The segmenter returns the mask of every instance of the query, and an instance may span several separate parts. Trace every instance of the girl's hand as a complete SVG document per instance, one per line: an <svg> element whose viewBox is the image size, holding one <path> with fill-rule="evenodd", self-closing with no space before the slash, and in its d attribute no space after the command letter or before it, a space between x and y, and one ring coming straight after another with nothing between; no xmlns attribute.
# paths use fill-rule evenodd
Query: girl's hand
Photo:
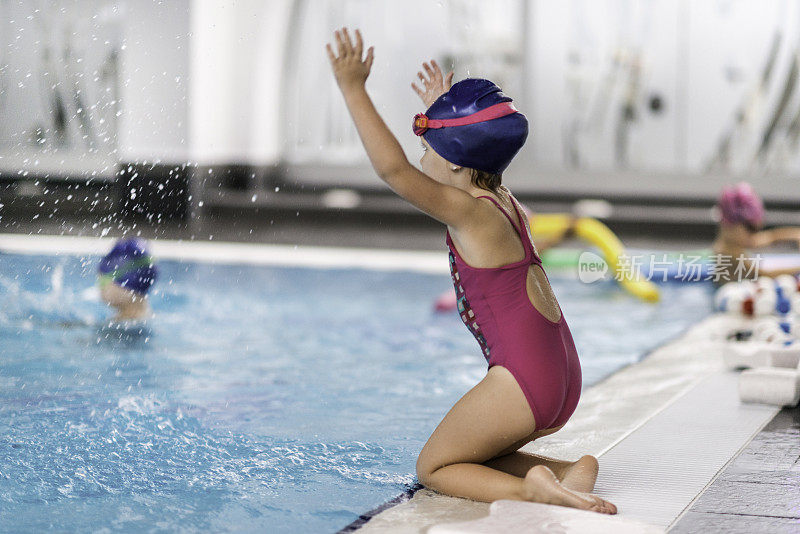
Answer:
<svg viewBox="0 0 800 534"><path fill-rule="evenodd" d="M326 48L337 83L342 91L354 87L363 86L370 72L374 57L374 48L370 47L367 51L366 56L362 61L363 49L363 41L359 30L355 29L355 46L351 40L347 28L345 27L334 33L338 54L334 53L331 44L327 44Z"/></svg>
<svg viewBox="0 0 800 534"><path fill-rule="evenodd" d="M421 71L418 72L418 77L423 83L425 90L421 90L414 82L411 85L415 92L419 95L426 107L430 107L437 98L448 91L452 84L454 72L450 71L444 78L442 72L435 60L431 60L430 65L426 62L422 64L426 74Z"/></svg>

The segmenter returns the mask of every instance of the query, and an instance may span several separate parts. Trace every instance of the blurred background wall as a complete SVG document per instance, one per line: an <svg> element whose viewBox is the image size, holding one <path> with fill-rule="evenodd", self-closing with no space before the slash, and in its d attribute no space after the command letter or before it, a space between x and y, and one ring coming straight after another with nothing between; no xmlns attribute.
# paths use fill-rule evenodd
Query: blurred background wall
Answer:
<svg viewBox="0 0 800 534"><path fill-rule="evenodd" d="M31 179L114 183L127 209L176 193L172 209L184 213L225 196L235 204L278 188L311 190L336 186L372 190L384 188L371 172L328 67L323 47L338 26L360 27L368 42L376 47L376 63L367 86L377 106L414 163L422 153L408 124L422 106L410 86L422 61L433 58L456 71L456 79L472 76L491 77L509 94L532 123L532 136L504 179L517 192L548 195L713 200L721 185L740 179L751 180L768 201L800 204L800 83L800 4L786 0L706 0L495 0L405 1L343 0L28 0L0 0L0 177L17 185Z"/></svg>

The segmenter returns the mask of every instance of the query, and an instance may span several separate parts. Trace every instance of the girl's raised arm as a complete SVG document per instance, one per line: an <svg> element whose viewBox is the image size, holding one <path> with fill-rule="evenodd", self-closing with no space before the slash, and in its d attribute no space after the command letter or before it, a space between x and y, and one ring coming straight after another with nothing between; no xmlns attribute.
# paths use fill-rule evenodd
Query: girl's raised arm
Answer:
<svg viewBox="0 0 800 534"><path fill-rule="evenodd" d="M800 246L800 227L779 227L773 229L757 232L753 237L753 247L759 247L768 246L780 241L793 241L796 245Z"/></svg>
<svg viewBox="0 0 800 534"><path fill-rule="evenodd" d="M438 220L455 228L463 227L470 222L469 214L477 201L465 191L438 182L418 170L409 162L397 140L379 115L365 89L365 83L370 71L374 57L373 47L369 48L364 56L363 41L359 30L355 30L355 44L351 41L347 28L335 32L336 53L329 43L326 48L336 80L372 165L379 177L383 180L399 195L421 210Z"/></svg>

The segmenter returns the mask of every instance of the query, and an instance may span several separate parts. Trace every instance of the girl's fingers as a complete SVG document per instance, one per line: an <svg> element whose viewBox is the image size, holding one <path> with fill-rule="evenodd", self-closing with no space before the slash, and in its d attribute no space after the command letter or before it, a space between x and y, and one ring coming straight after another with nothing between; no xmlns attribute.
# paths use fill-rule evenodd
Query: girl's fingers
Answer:
<svg viewBox="0 0 800 534"><path fill-rule="evenodd" d="M430 83L430 81L422 71L418 71L418 76L423 83L425 84L426 88Z"/></svg>
<svg viewBox="0 0 800 534"><path fill-rule="evenodd" d="M336 60L336 57L330 44L328 44L330 43L326 44L326 48L327 54L331 63L334 64Z"/></svg>
<svg viewBox="0 0 800 534"><path fill-rule="evenodd" d="M363 40L359 29L355 29L355 46L354 51L358 58L361 59L363 52Z"/></svg>
<svg viewBox="0 0 800 534"><path fill-rule="evenodd" d="M428 76L429 76L432 80L434 76L434 72L430 65L426 62L422 64Z"/></svg>
<svg viewBox="0 0 800 534"><path fill-rule="evenodd" d="M366 68L368 72L371 71L371 67L373 63L374 57L374 47L370 46L368 50L366 56L365 60Z"/></svg>
<svg viewBox="0 0 800 534"><path fill-rule="evenodd" d="M342 31L345 51L349 54L353 54L353 47L351 39L347 28L345 26Z"/></svg>
<svg viewBox="0 0 800 534"><path fill-rule="evenodd" d="M450 71L447 75L445 79L445 88L449 90L450 86L451 87L454 74L454 71Z"/></svg>
<svg viewBox="0 0 800 534"><path fill-rule="evenodd" d="M423 63L422 66L423 69L425 69L425 63ZM427 79L423 81L425 81L425 83L428 83ZM420 71L420 74L422 74L422 71ZM426 71L427 73L427 70Z"/></svg>
<svg viewBox="0 0 800 534"><path fill-rule="evenodd" d="M433 74L432 75L433 81L437 82L437 83L441 84L442 80L442 74L440 69L437 63L432 58L431 63L431 65Z"/></svg>
<svg viewBox="0 0 800 534"><path fill-rule="evenodd" d="M336 30L335 35L338 55L338 59L342 59L346 51L342 36L340 32Z"/></svg>
<svg viewBox="0 0 800 534"><path fill-rule="evenodd" d="M416 84L412 82L411 86L414 91L421 97L425 96L424 95L424 92L420 89L418 88Z"/></svg>

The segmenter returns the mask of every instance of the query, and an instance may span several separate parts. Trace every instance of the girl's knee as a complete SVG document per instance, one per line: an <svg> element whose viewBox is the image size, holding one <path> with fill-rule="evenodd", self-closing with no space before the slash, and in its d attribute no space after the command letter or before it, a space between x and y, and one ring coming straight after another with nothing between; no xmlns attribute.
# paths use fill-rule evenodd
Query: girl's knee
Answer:
<svg viewBox="0 0 800 534"><path fill-rule="evenodd" d="M425 486L429 486L431 476L438 468L431 462L429 457L423 451L418 457L416 464L416 473L419 483Z"/></svg>
<svg viewBox="0 0 800 534"><path fill-rule="evenodd" d="M430 475L431 471L427 466L423 459L422 455L420 455L417 460L416 465L416 475L418 480L421 484L426 485L425 481L428 477Z"/></svg>

